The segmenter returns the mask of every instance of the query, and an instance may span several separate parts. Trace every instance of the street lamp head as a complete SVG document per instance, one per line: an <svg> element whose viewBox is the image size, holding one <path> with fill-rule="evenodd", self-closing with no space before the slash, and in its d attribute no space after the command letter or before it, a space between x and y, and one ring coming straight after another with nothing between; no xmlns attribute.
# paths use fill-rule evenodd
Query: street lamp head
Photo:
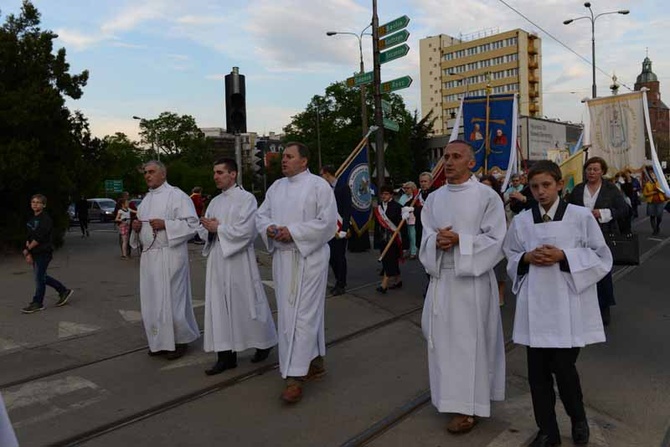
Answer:
<svg viewBox="0 0 670 447"><path fill-rule="evenodd" d="M589 2L585 2L584 5L586 8L590 8L591 7L591 3Z"/></svg>
<svg viewBox="0 0 670 447"><path fill-rule="evenodd" d="M564 20L563 23L565 25L567 25L573 22L575 20L573 19L567 19L569 20Z"/></svg>
<svg viewBox="0 0 670 447"><path fill-rule="evenodd" d="M630 11L628 10L619 10L618 13L622 15L626 15L630 13Z"/></svg>
<svg viewBox="0 0 670 447"><path fill-rule="evenodd" d="M330 31L326 32L326 35L329 36L333 36L337 34L337 32L333 31Z"/></svg>
<svg viewBox="0 0 670 447"><path fill-rule="evenodd" d="M136 116L131 117L136 120L142 120L143 118Z"/></svg>

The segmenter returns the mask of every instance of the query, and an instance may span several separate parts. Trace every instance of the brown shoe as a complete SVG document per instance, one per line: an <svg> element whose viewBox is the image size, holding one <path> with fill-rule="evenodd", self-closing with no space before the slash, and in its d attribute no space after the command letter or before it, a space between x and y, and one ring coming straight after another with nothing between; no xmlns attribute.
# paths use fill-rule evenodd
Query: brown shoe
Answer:
<svg viewBox="0 0 670 447"><path fill-rule="evenodd" d="M453 434L464 434L470 431L477 424L477 419L473 416L458 414L457 413L450 421L447 426L448 431Z"/></svg>
<svg viewBox="0 0 670 447"><path fill-rule="evenodd" d="M299 402L302 398L302 386L298 382L292 381L288 382L284 390L281 395L281 399L286 403L293 404Z"/></svg>

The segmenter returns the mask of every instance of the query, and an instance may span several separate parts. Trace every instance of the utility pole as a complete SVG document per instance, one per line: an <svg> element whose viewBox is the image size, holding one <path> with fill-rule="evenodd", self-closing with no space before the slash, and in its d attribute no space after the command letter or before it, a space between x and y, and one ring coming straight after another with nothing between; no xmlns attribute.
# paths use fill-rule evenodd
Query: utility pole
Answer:
<svg viewBox="0 0 670 447"><path fill-rule="evenodd" d="M377 13L377 0L372 0L372 5L373 13L372 18L373 62L373 76L374 110L375 123L378 128L376 132L376 152L377 186L377 191L384 185L385 179L384 148L384 129L381 96L381 83L379 37L379 21Z"/></svg>

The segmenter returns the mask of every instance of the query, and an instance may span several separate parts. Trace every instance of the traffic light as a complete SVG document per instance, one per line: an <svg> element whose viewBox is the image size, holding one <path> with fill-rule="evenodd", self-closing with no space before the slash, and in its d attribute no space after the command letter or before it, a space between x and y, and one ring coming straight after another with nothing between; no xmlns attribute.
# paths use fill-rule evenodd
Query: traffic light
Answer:
<svg viewBox="0 0 670 447"><path fill-rule="evenodd" d="M245 90L245 79L244 75L239 74L239 67L233 67L232 72L225 76L225 99L227 132L235 134L243 133L247 133Z"/></svg>
<svg viewBox="0 0 670 447"><path fill-rule="evenodd" d="M255 147L252 151L251 163L254 174L259 177L263 177L265 166L265 162L264 158L266 146L266 141L258 140Z"/></svg>

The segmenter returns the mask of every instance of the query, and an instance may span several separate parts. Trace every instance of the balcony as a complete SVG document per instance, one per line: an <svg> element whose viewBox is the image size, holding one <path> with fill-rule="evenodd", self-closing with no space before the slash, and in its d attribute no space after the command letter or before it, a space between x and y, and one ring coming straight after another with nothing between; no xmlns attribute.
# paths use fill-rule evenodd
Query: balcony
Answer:
<svg viewBox="0 0 670 447"><path fill-rule="evenodd" d="M528 68L534 70L539 68L539 65L537 61L533 60L531 61L529 61Z"/></svg>

